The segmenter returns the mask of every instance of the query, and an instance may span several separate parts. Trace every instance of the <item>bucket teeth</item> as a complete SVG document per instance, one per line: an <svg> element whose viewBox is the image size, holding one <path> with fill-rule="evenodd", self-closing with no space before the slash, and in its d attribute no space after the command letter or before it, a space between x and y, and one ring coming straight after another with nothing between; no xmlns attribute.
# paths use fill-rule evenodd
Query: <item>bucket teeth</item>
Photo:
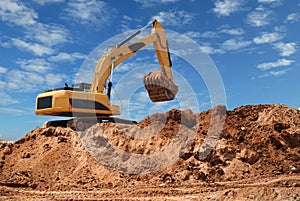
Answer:
<svg viewBox="0 0 300 201"><path fill-rule="evenodd" d="M163 73L159 71L154 71L156 72L151 72L148 74L144 76L144 84L150 98L152 102L156 102L169 101L174 99L178 91L178 86L176 85L166 77Z"/></svg>

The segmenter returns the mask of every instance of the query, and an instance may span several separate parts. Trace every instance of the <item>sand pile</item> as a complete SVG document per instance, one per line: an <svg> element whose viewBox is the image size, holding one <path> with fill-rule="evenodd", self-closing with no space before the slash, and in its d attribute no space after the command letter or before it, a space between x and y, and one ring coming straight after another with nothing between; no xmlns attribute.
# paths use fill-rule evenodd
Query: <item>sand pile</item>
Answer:
<svg viewBox="0 0 300 201"><path fill-rule="evenodd" d="M221 182L260 178L275 177L279 175L300 175L300 111L283 105L256 105L240 107L231 111L226 111L225 107L219 106L214 109L195 114L188 110L172 110L164 114L155 114L148 117L136 125L105 123L95 125L83 132L76 132L68 128L52 127L43 129L38 127L18 141L12 143L6 142L0 142L0 185L11 187L25 187L33 189L52 190L99 189L105 187L109 187L137 185L153 185L160 186L177 184Z"/></svg>

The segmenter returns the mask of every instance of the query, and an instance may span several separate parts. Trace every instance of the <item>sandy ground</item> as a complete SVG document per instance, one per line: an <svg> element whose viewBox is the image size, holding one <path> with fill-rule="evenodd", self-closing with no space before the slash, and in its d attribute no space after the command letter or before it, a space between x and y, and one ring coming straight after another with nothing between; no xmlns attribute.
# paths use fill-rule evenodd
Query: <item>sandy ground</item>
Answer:
<svg viewBox="0 0 300 201"><path fill-rule="evenodd" d="M97 124L82 132L76 132L69 128L53 127L35 129L16 142L0 141L0 200L7 200L286 200L291 201L300 199L300 111L283 105L255 105L241 107L228 112L223 105L195 115L189 110L182 111L172 110L164 114L155 114L147 117L136 125L109 123Z"/></svg>

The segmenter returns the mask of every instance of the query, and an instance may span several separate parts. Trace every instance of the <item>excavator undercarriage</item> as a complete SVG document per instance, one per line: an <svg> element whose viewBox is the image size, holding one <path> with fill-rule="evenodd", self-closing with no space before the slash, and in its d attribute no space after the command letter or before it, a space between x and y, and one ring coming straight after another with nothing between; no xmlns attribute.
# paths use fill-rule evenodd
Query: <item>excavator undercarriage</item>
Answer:
<svg viewBox="0 0 300 201"><path fill-rule="evenodd" d="M54 127L67 127L77 131L83 131L98 123L107 123L109 122L127 124L136 124L137 122L135 121L118 118L109 116L99 116L97 117L78 117L70 119L62 120L58 120L48 121L43 124L43 128Z"/></svg>

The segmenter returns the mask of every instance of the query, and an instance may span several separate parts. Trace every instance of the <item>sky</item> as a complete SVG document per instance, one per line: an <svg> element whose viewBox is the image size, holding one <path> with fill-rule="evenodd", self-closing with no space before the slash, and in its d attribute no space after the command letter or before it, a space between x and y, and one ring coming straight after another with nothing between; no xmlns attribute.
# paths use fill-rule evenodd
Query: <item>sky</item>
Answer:
<svg viewBox="0 0 300 201"><path fill-rule="evenodd" d="M165 112L173 108L182 109L190 108L196 113L209 109L218 104L225 104L229 110L244 105L279 103L295 108L300 108L300 95L299 86L300 64L299 50L300 0L295 0L121 0L0 0L0 139L17 140L47 120L60 119L60 117L35 116L35 97L46 89L63 87L65 83L71 84L78 81L92 82L95 63L107 48L112 47L138 29L143 27L155 18L165 27L173 65L174 82L180 87L176 100L165 103L151 103L142 84L143 75L160 68L151 45L117 67L113 75L114 84L112 102L121 106L122 117L139 120L154 112ZM149 26L139 37L146 36L151 31Z"/></svg>

